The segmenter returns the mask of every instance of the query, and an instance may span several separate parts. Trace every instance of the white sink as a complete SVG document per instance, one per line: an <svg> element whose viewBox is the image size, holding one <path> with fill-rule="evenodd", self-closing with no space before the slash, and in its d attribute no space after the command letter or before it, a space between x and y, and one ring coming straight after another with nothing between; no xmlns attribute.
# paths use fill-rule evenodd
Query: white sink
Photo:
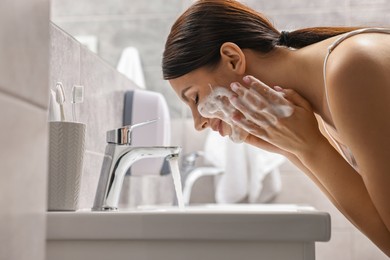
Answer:
<svg viewBox="0 0 390 260"><path fill-rule="evenodd" d="M88 209L75 212L47 212L47 260L77 259L88 260L103 260L126 259L146 260L153 259L185 260L252 259L268 259L273 260L284 259L315 259L315 249L314 242L319 241L328 241L330 237L330 217L328 213L318 211L311 207L294 205L266 204L236 204L232 205L204 205L187 207L184 211L174 207L159 207L141 208L133 210L121 210L114 212L92 212Z"/></svg>

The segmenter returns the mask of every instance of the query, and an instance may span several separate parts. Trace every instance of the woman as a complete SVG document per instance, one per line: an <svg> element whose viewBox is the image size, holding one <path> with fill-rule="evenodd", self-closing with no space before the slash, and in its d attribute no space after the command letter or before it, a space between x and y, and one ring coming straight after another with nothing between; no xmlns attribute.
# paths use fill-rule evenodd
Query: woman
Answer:
<svg viewBox="0 0 390 260"><path fill-rule="evenodd" d="M223 135L236 136L235 141L243 141L254 146L284 155L309 176L343 214L386 254L390 256L390 136L390 121L387 116L390 111L390 30L382 29L336 28L312 28L280 33L264 16L235 1L201 0L196 2L175 22L168 37L163 57L163 74L178 95L191 109L196 129L201 130L209 127Z"/></svg>

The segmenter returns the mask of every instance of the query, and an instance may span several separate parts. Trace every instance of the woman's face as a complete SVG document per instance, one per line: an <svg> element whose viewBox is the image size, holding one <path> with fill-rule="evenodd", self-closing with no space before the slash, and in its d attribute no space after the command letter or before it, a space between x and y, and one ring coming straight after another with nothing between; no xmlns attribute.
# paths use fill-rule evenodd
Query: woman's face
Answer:
<svg viewBox="0 0 390 260"><path fill-rule="evenodd" d="M213 131L218 131L222 136L231 135L233 131L231 126L227 123L226 116L225 117L218 112L213 114L211 113L201 113L198 111L202 111L202 107L212 92L217 88L224 88L226 92L231 92L230 88L230 84L235 81L240 81L240 77L235 74L225 70L220 66L212 70L205 68L201 68L193 71L175 79L169 81L178 96L190 107L193 117L195 128L200 131L208 127L212 128ZM220 101L225 103L229 101L225 97ZM209 105L214 105L209 102Z"/></svg>

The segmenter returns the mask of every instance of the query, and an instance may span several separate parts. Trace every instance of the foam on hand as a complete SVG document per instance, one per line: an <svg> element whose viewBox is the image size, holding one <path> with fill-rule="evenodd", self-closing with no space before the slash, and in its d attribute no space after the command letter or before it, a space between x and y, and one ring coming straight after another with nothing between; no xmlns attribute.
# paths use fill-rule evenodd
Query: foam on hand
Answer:
<svg viewBox="0 0 390 260"><path fill-rule="evenodd" d="M252 88L247 89L241 86L241 97L239 97L240 103L245 105L245 107L241 107L240 112L245 115L245 119L248 119L254 123L260 126L265 127L276 123L279 119L291 116L293 112L293 109L289 101L284 98L282 94L271 89L265 92L264 96L256 90ZM257 116L253 116L252 114L262 115L261 117Z"/></svg>
<svg viewBox="0 0 390 260"><path fill-rule="evenodd" d="M198 106L198 110L201 115L206 118L217 118L221 120L230 125L231 129L230 139L235 143L239 143L244 142L249 133L245 131L236 125L232 120L233 115L237 114L238 110L229 102L234 93L226 88L221 87L217 87L211 88L210 84L211 92Z"/></svg>
<svg viewBox="0 0 390 260"><path fill-rule="evenodd" d="M198 111L203 117L210 118L217 118L230 125L231 129L230 139L234 142L239 143L245 141L249 133L256 134L259 127L263 129L276 124L279 119L291 116L294 110L292 104L284 98L282 94L271 89L266 91L263 95L253 88L249 88L239 87L239 90L234 92L224 87L216 87L212 88L210 84L211 92L198 106ZM260 136L264 139L266 137Z"/></svg>

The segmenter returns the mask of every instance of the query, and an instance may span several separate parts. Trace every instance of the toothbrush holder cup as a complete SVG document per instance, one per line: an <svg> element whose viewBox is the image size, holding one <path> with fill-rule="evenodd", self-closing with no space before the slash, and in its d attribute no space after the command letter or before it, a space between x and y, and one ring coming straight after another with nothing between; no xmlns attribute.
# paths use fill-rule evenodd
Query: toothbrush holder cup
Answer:
<svg viewBox="0 0 390 260"><path fill-rule="evenodd" d="M74 211L78 209L81 179L83 167L83 162L85 150L85 141L86 125L82 123L59 121L54 122L49 122L50 131L49 142L49 170L48 193L48 211Z"/></svg>

